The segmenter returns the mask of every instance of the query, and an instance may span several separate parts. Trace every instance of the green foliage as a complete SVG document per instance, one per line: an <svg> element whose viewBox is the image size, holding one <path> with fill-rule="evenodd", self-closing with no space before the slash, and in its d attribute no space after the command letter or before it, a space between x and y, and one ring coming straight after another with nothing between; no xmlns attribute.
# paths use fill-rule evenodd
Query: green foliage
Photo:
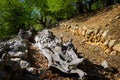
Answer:
<svg viewBox="0 0 120 80"><path fill-rule="evenodd" d="M33 27L37 30L43 30L44 28L44 27L38 24L34 24L34 26Z"/></svg>
<svg viewBox="0 0 120 80"><path fill-rule="evenodd" d="M99 6L100 8L104 8L107 2L103 0L98 0Z"/></svg>
<svg viewBox="0 0 120 80"><path fill-rule="evenodd" d="M100 9L105 7L107 2L106 0L99 0L95 2L91 5L91 10L95 10Z"/></svg>
<svg viewBox="0 0 120 80"><path fill-rule="evenodd" d="M49 11L54 18L59 19L69 18L70 17L74 14L75 14L75 10L76 10L75 6L72 5L76 2L78 1L76 0L47 0L48 11Z"/></svg>
<svg viewBox="0 0 120 80"><path fill-rule="evenodd" d="M97 2L93 3L91 6L91 10L96 10L100 8L100 4Z"/></svg>
<svg viewBox="0 0 120 80"><path fill-rule="evenodd" d="M0 0L0 13L1 11L0 18L0 23L1 21L0 26L0 37L11 36L9 35L17 34L20 28L27 29L31 26L32 26L37 23L36 13L35 12L32 16L31 13L33 10L34 12L34 6L30 6L29 4L24 1L22 2L19 0Z"/></svg>
<svg viewBox="0 0 120 80"><path fill-rule="evenodd" d="M63 9L64 8L63 4L64 4L63 0L47 0L47 4L49 8L49 11L53 12L57 12Z"/></svg>
<svg viewBox="0 0 120 80"><path fill-rule="evenodd" d="M87 3L87 0L0 0L0 38L12 35L17 34L20 28L27 29L31 26L32 26L38 30L40 30L44 28L44 27L48 27L54 24L63 19L69 18L78 13L78 6L82 6L84 5L78 3L82 1L86 1L84 2ZM90 7L91 7L91 10L96 10L102 8L106 5L107 1L105 0L98 0L98 3L97 1L93 3ZM114 0L115 3L119 2L119 0ZM86 7L81 7L84 8ZM86 3L85 5L87 5Z"/></svg>
<svg viewBox="0 0 120 80"><path fill-rule="evenodd" d="M20 28L26 28L30 25L29 20L30 22L29 8L25 8L24 5L24 3L23 3L18 0L6 0L2 1L2 0L0 2L1 6L0 4L1 9L0 7L1 15L0 20L2 20L2 22L0 26L0 31L1 35L0 36L1 36L4 35L2 36L11 35L17 33Z"/></svg>

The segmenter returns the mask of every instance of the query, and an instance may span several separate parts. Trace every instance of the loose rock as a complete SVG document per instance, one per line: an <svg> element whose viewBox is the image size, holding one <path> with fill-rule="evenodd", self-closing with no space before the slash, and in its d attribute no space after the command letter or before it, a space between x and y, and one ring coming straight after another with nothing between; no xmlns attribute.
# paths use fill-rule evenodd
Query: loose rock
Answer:
<svg viewBox="0 0 120 80"><path fill-rule="evenodd" d="M108 38L103 44L106 46L108 46L110 40Z"/></svg>
<svg viewBox="0 0 120 80"><path fill-rule="evenodd" d="M109 54L112 55L116 55L117 52L115 51L113 51Z"/></svg>
<svg viewBox="0 0 120 80"><path fill-rule="evenodd" d="M102 37L105 38L109 35L108 34L109 30L105 30L102 34Z"/></svg>
<svg viewBox="0 0 120 80"><path fill-rule="evenodd" d="M110 49L112 47L113 47L116 41L117 40L110 40L108 45Z"/></svg>
<svg viewBox="0 0 120 80"><path fill-rule="evenodd" d="M103 68L108 68L109 67L107 61L105 59L102 63L101 61L101 66L105 67Z"/></svg>
<svg viewBox="0 0 120 80"><path fill-rule="evenodd" d="M21 60L20 62L20 66L22 69L27 68L31 65L26 61Z"/></svg>
<svg viewBox="0 0 120 80"><path fill-rule="evenodd" d="M113 50L120 52L120 44L115 44L117 45L113 46Z"/></svg>

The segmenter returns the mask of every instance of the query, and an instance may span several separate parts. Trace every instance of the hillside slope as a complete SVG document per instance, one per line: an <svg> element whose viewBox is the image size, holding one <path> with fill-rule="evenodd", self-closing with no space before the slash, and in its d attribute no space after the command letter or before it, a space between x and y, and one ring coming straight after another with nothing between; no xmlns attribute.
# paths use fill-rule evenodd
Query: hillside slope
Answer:
<svg viewBox="0 0 120 80"><path fill-rule="evenodd" d="M99 28L103 30L109 30L109 35L112 39L116 39L119 40L120 38L120 5L115 5L110 8L107 8L103 10L100 12L96 13L96 14L89 17L89 16L85 18L81 18L80 16L74 18L70 20L65 22L65 23L74 24L72 25L77 24L78 24L78 27L87 27L88 29L95 28L95 29ZM61 32L62 33L64 38L62 38L66 41L70 39L71 38L72 38L76 48L77 48L78 52L78 53L82 53L79 55L83 55L83 56L91 61L96 64L101 64L102 61L105 60L107 61L109 65L118 69L119 70L119 74L116 76L120 78L120 61L119 63L120 57L120 52L115 52L115 54L111 52L112 53L106 53L104 49L97 45L93 45L85 43L82 42L83 38L84 40L83 36L74 35L74 33L70 32L71 31L67 32L64 30L62 30L58 27L54 28L52 30L56 36L60 36ZM114 75L110 77L113 78L116 80L118 79L115 79Z"/></svg>
<svg viewBox="0 0 120 80"><path fill-rule="evenodd" d="M63 41L65 42L70 39L72 38L74 44L77 49L78 54L81 56L85 57L90 63L91 64L86 64L86 66L83 70L89 73L86 80L120 80L120 52L115 51L107 52L100 46L96 44L94 45L91 43L89 43L83 42L84 38L83 36L75 34L74 33L70 31L65 31L67 30L63 29L60 28L65 26L58 26L60 27L55 27L50 30L59 38L62 32L63 36ZM85 27L88 29L94 28L95 29L99 28L102 30L109 30L109 37L112 39L117 39L119 44L120 36L120 4L118 4L113 6L97 12L91 16L83 17L85 16L78 16L69 20L62 22L65 24L75 25L77 24L79 28L81 28ZM73 77L68 76L64 76L64 74L62 75L53 71L51 73L51 69L50 69L43 74L41 78L45 80L77 80L72 76ZM47 60L41 55L39 55L39 52L35 49L32 47L30 47L31 51L30 52L34 53L32 57L36 60L30 64L36 65L38 67L39 67L44 70L47 70ZM100 65L102 61L107 61L107 62L109 66L114 68L114 71L113 69L103 70L98 70L97 72L97 67L94 65Z"/></svg>

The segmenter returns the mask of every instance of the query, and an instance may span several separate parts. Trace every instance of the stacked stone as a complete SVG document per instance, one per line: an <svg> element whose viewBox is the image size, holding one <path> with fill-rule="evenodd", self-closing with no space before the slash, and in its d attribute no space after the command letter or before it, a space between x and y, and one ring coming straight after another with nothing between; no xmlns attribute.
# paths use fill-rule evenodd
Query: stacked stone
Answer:
<svg viewBox="0 0 120 80"><path fill-rule="evenodd" d="M73 33L75 35L79 36L83 36L85 39L82 41L90 44L98 45L102 47L105 51L105 52L109 53L113 51L115 52L116 51L120 52L120 44L118 39L114 39L110 38L109 34L109 30L103 30L99 28L93 29L95 28L90 28L84 27L82 28L78 26L78 24L63 23L60 24L62 25L60 25L63 30L68 32L69 31Z"/></svg>
<svg viewBox="0 0 120 80"><path fill-rule="evenodd" d="M50 67L51 66L56 68L62 71L63 72L70 74L71 73L76 73L78 74L80 79L81 79L87 74L81 70L77 68L77 65L82 62L83 62L84 58L78 58L78 57L75 52L74 47L74 46L71 41L70 39L67 43L63 44L62 41L62 37L59 39L55 37L51 31L47 29L48 30L42 30L44 31L40 32L39 33L35 38L36 44L35 44L36 46L43 54L48 60L49 64L48 62L48 67Z"/></svg>
<svg viewBox="0 0 120 80"><path fill-rule="evenodd" d="M81 33L82 30L77 23L74 23L68 22L66 23L60 23L60 29L62 29L64 31L68 32L72 32L74 36L75 35L80 36L82 32Z"/></svg>
<svg viewBox="0 0 120 80"><path fill-rule="evenodd" d="M67 32L69 32L70 31L71 25L70 23L65 23L63 22L59 24L60 28L61 29Z"/></svg>
<svg viewBox="0 0 120 80"><path fill-rule="evenodd" d="M109 30L100 30L99 28L97 29L92 29L94 28L90 29L85 28L84 30L83 28L83 33L82 33L85 38L85 41L89 43L99 44L103 49L106 49L104 50L108 53L112 51L116 51L120 52L120 47L119 40L117 39L111 39L109 35Z"/></svg>
<svg viewBox="0 0 120 80"><path fill-rule="evenodd" d="M82 33L86 40L86 42L92 42L93 44L94 42L97 43L97 42L101 42L105 40L107 34L106 31L100 30L99 29L94 29L95 28L87 29L87 28L83 28L83 30ZM104 34L105 32L106 34ZM103 34L102 34L103 33ZM104 35L103 34L104 34Z"/></svg>
<svg viewBox="0 0 120 80"><path fill-rule="evenodd" d="M73 25L75 26L71 26L69 30L70 31L75 35L83 36L85 39L82 41L90 44L100 45L98 46L102 46L101 47L106 50L104 51L108 53L112 51L116 51L120 52L120 44L118 39L114 39L110 38L109 34L109 30L103 30L99 28L93 29L95 28L90 28L84 27L82 28L80 27L76 24Z"/></svg>

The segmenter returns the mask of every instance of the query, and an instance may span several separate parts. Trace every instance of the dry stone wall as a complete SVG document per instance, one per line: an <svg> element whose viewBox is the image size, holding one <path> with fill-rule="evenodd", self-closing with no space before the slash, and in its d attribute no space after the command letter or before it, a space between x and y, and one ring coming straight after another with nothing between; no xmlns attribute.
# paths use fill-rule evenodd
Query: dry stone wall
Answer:
<svg viewBox="0 0 120 80"><path fill-rule="evenodd" d="M71 32L75 35L77 36L84 37L83 41L81 42L84 42L88 44L94 45L98 45L105 50L106 53L109 53L113 51L116 52L120 52L120 40L119 39L115 39L111 38L111 36L109 34L109 30L103 30L99 28L92 28L82 27L82 28L77 24L63 23L60 24L60 29L61 29L67 32Z"/></svg>

